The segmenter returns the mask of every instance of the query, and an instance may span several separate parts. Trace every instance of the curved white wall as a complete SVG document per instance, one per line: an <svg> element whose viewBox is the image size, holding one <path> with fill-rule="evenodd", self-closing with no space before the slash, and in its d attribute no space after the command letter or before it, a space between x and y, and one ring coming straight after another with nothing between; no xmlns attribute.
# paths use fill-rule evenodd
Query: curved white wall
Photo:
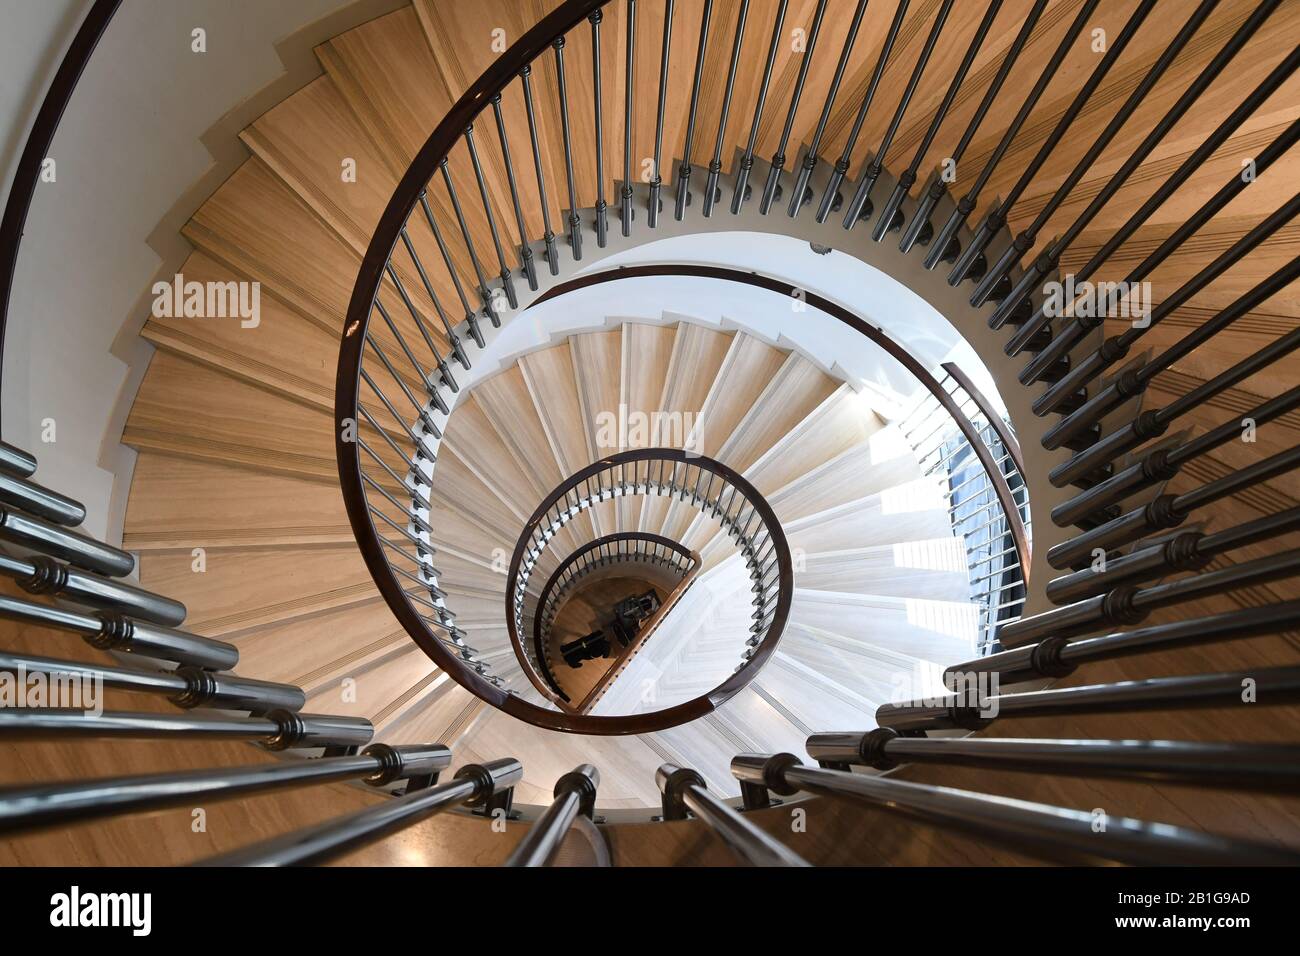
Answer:
<svg viewBox="0 0 1300 956"><path fill-rule="evenodd" d="M177 230L200 203L247 155L236 133L266 109L320 73L311 46L402 4L402 0L124 0L75 92L53 145L57 180L39 186L27 224L9 316L3 368L3 437L38 455L41 481L81 500L88 508L88 532L118 540L133 456L118 442L125 417L151 349L136 335L148 311L148 289L156 276L174 274L189 249ZM0 47L0 116L7 188L27 130L90 0L44 0L6 4ZM206 30L206 53L192 51L192 30ZM42 442L42 422L54 421L56 442Z"/></svg>

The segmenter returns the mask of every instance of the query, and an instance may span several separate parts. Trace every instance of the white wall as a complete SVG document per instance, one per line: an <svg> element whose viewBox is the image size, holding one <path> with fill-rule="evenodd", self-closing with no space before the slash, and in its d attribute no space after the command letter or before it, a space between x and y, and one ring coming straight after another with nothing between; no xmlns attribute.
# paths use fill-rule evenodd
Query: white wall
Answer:
<svg viewBox="0 0 1300 956"><path fill-rule="evenodd" d="M177 231L198 205L247 155L235 136L241 127L320 72L311 51L313 44L399 5L394 0L124 0L80 82L53 142L57 181L38 187L21 249L5 344L2 396L3 438L38 455L39 480L79 499L89 507L88 532L118 540L133 456L118 442L124 419L151 351L136 335L149 308L147 291L156 275L175 272L187 250ZM6 188L28 129L62 55L90 0L0 0L0 128ZM192 52L191 31L206 29L207 53ZM42 421L55 421L56 442L41 443Z"/></svg>

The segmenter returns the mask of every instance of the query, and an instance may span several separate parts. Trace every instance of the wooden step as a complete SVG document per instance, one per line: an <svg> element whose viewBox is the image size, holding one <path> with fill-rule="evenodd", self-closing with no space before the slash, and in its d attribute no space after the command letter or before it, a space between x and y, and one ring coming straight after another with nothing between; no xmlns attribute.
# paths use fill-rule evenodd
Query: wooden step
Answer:
<svg viewBox="0 0 1300 956"><path fill-rule="evenodd" d="M238 674L259 679L291 683L310 691L339 680L377 659L402 649L413 642L386 607L372 602L364 602L306 617L301 617L259 627L237 638L235 642L240 651Z"/></svg>
<svg viewBox="0 0 1300 956"><path fill-rule="evenodd" d="M887 546L804 554L795 570L795 584L802 589L959 601L967 600L970 588L966 554L961 539L950 537L924 541L911 541Z"/></svg>
<svg viewBox="0 0 1300 956"><path fill-rule="evenodd" d="M382 600L354 544L332 547L300 548L284 547L252 550L230 549L208 555L204 572L196 572L190 553L148 553L141 558L141 581L144 587L183 601L190 612L185 627L204 636L232 637L257 627L351 605L370 603L383 611Z"/></svg>
<svg viewBox="0 0 1300 956"><path fill-rule="evenodd" d="M652 443L658 447L687 447L712 384L731 346L733 334L709 329L691 322L683 321L677 324L672 351L665 374L663 391L654 412L658 417L651 423ZM639 530L655 532L661 527L668 511L670 502L666 497L653 497L642 502L638 523Z"/></svg>
<svg viewBox="0 0 1300 956"><path fill-rule="evenodd" d="M354 539L337 485L293 478L209 460L144 451L137 457L127 509L123 542L127 550L142 551L208 549L352 544Z"/></svg>

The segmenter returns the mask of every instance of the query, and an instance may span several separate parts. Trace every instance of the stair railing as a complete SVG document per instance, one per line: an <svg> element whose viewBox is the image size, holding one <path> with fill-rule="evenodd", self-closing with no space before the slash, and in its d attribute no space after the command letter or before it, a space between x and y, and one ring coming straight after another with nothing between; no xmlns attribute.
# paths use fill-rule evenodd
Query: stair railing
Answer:
<svg viewBox="0 0 1300 956"><path fill-rule="evenodd" d="M732 772L739 780L783 796L810 793L863 805L1016 849L1019 853L1075 863L1120 862L1141 865L1296 865L1300 853L1283 846L1236 840L1192 829L1113 816L1100 829L1093 813L1039 803L849 771L849 764L871 763L848 746L825 746L820 735L810 738L809 751L825 764L840 765L839 769L806 767L792 754L742 754L732 760ZM923 740L893 739L882 732L875 737L867 755L880 751L961 754L983 754L990 758L979 766L997 766L998 740L982 751L977 748L988 741ZM1035 760L1023 761L1037 771L1058 770L1066 763L1044 748ZM1295 747L1270 755L1295 757ZM1131 741L1093 742L1121 747ZM1013 741L1046 748L1047 742ZM1003 760L1001 766L1015 766L1015 761Z"/></svg>
<svg viewBox="0 0 1300 956"><path fill-rule="evenodd" d="M954 535L961 539L967 562L971 602L979 607L979 648L983 651L995 650L998 628L1019 618L1026 599L1025 568L1020 556L1031 548L1031 519L1023 456L1010 424L955 363L943 363L936 380L948 399L925 390L897 421L925 476L940 481L948 504L948 514ZM1011 510L1005 509L990 471L983 465L986 458L1003 479L1014 506ZM970 423L964 430L953 417L953 408Z"/></svg>
<svg viewBox="0 0 1300 956"><path fill-rule="evenodd" d="M0 569L40 601L0 595L0 617L34 628L78 633L93 647L123 655L124 661L112 664L49 657L0 649L0 675L9 687L43 687L38 699L24 693L0 706L0 741L122 740L187 741L209 739L251 741L272 752L322 753L322 757L247 766L12 785L0 788L0 832L16 834L112 816L328 782L361 779L376 787L404 778L414 792L450 763L450 753L441 745L367 746L375 731L369 719L302 712L308 698L298 686L243 677L229 672L238 664L239 650L230 643L176 629L187 617L184 604L120 580L136 568L132 555L74 530L86 514L83 506L32 481L37 462L31 455L0 442L1 543L23 554L0 553ZM164 698L185 713L105 709L104 690ZM45 518L16 509L15 502L34 506Z"/></svg>
<svg viewBox="0 0 1300 956"><path fill-rule="evenodd" d="M532 825L504 865L511 867L541 867L551 865L568 833L579 816L585 816L588 821L594 821L596 796L600 778L597 768L590 764L582 764L559 779L554 788L554 801Z"/></svg>
<svg viewBox="0 0 1300 956"><path fill-rule="evenodd" d="M381 220L360 271L344 329L336 394L340 474L350 518L371 572L407 631L476 694L511 711L511 698L460 660L466 649L437 583L428 481L456 379L503 303L518 300L506 247L517 239L520 274L537 290L534 242L554 277L560 257L545 195L552 156L543 157L532 71L552 79L563 118L570 256L582 258L581 221L573 190L576 156L569 134L563 37L586 21L598 44L603 0L569 0L522 37L455 106L416 157ZM30 593L57 593L67 605L6 599L2 612L13 619L80 633L96 646L197 669L197 673L99 666L12 654L7 667L37 666L54 679L95 676L117 689L170 695L182 706L238 706L247 716L190 717L114 711L94 717L61 709L4 713L5 737L213 736L257 740L272 748L326 747L320 760L181 774L25 786L0 792L0 819L8 831L190 801L198 794L231 796L315 781L412 773L409 796L286 842L246 852L239 862L307 862L332 857L465 800L507 805L519 765L511 760L469 768L447 789L418 786L447 765L443 749L353 749L371 738L367 720L297 714L295 689L220 674L238 660L232 645L174 629L166 598L102 587L134 568L129 553L74 531L85 509L31 482L35 459L0 445L0 469L8 475L0 530L8 543L36 552L4 567ZM1086 714L1238 705L1243 681L1252 681L1264 706L1300 700L1300 667L1283 666L993 695L996 716L960 698L885 705L876 730L853 741L808 741L822 768L801 767L795 757L742 755L732 764L750 808L802 791L862 803L1030 852L1142 863L1297 863L1295 850L1118 818L1099 836L1090 814L846 770L907 759L1042 773L1172 779L1185 784L1295 792L1298 760L1293 746L1152 741L1013 741L917 737L935 730L982 729L1001 716ZM1188 401L1158 410L1098 452L1082 447L1054 480L1085 489L1052 521L1093 524L1050 559L1065 575L1053 594L1067 605L1008 624L1003 651L956 666L951 672L1057 677L1089 662L1294 629L1296 601L1282 602L1132 629L1146 612L1295 576L1300 564L1292 550L1199 572L1233 549L1293 531L1293 508L1222 531L1160 536L1215 501L1250 495L1300 462L1293 449L1110 518L1106 510L1223 444L1229 423L1130 465L1124 457L1190 408ZM1091 430L1196 346L1292 283L1296 273L1282 270L1180 342L1103 378L1209 283L1272 242L1300 211L1296 197L1284 202L1160 303L1145 323L1111 335L1095 350L1083 345L1108 316L1055 314L1039 283L1076 241L1097 202L1027 271L1018 268L1041 222L1013 237L1003 234L1010 214L1154 6L1145 1L1058 119L1007 199L987 210L972 236L963 230L978 200L1099 4L1085 0L974 183L950 211L937 177L919 209L895 189L870 233L875 242L903 228L902 245L925 244L927 268L949 263L952 285L974 279L973 301L993 303L992 326L1014 325L1007 352L1033 352L1020 380L1048 383L1033 411L1071 416L1047 444L1089 444ZM22 227L44 157L76 81L117 3L99 0L74 41L29 137L0 230L0 326L7 311ZM1093 275L1293 75L1300 58L1293 50L1091 256L1080 275ZM1257 4L1098 196L1104 203L1280 5L1276 0ZM1236 174L1127 275L1142 282L1296 143L1300 124L1292 123L1253 159L1254 178ZM472 125L490 107L508 175L517 235L493 213ZM510 155L503 92L517 80L525 109L540 206L524 209ZM657 223L674 6L665 8L653 179L647 192L622 183L620 219L630 229L629 203L648 195L647 224ZM821 0L789 102L785 134L767 172L760 207L766 215L783 192L785 154L829 0ZM869 163L864 163L843 225L850 230L873 214L870 186L887 175L889 141L912 100L905 94ZM1203 4L1136 85L1119 115L1138 107L1204 19ZM1237 374L1269 368L1291 348L1286 338L1194 391L1192 402L1223 397ZM999 65L998 88L1034 28L1028 19ZM685 149L674 213L685 216L693 155ZM839 187L851 170L837 168L817 208L842 208ZM1000 93L990 87L962 141L999 105ZM1059 207L1079 182L1076 168L1048 202ZM733 185L710 169L708 206L721 209L712 191ZM710 826L731 825L692 792ZM771 44L781 39L786 3L779 4ZM674 716L684 722L712 709L701 703ZM754 200L743 187L731 196L733 211ZM738 12L735 49L741 50L747 4ZM463 319L454 326L441 302L456 302ZM1291 405L1258 405L1261 414L1282 415ZM709 43L707 16L697 37L701 53ZM654 729L654 722L632 722L621 733ZM788 209L797 216L806 196L794 193ZM485 209L460 201L476 189ZM1084 559L1097 550L1109 560L1095 567ZM761 97L751 126L764 120ZM1148 583L1183 570L1191 576Z"/></svg>
<svg viewBox="0 0 1300 956"><path fill-rule="evenodd" d="M649 448L613 454L568 477L547 496L524 525L511 558L506 585L506 620L516 657L536 691L557 707L566 711L568 703L548 669L544 645L537 640L538 628L529 628L528 610L540 608L550 582L534 602L528 594L534 573L553 564L559 574L568 558L560 559L552 546L557 534L577 517L604 502L636 496L667 496L717 523L721 533L733 540L750 578L754 611L747 635L738 643L736 671L718 687L694 701L632 717L591 717L575 714L570 725L592 732L614 733L627 721L670 720L669 715L695 711L707 701L712 710L748 684L773 652L784 628L793 594L792 559L779 521L759 492L738 473L714 460L683 449ZM690 549L671 541L673 551L691 556ZM698 555L686 559L698 567Z"/></svg>
<svg viewBox="0 0 1300 956"><path fill-rule="evenodd" d="M676 578L677 584L661 609L666 612L685 593L700 565L700 555L665 536L643 532L616 532L593 540L571 552L550 575L535 602L529 600L526 590L523 618L524 633L531 633L532 647L531 661L549 688L565 703L572 703L553 673L548 647L551 629L559 612L570 594L595 573L614 568L644 565L661 574L666 572ZM657 611L652 620L647 621L637 635L638 644L649 638L663 615ZM531 632L526 625L532 620Z"/></svg>

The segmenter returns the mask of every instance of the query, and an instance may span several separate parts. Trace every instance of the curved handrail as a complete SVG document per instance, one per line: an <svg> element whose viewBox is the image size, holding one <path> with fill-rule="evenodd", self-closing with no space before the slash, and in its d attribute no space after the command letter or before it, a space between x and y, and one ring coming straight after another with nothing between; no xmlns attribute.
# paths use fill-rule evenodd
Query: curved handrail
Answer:
<svg viewBox="0 0 1300 956"><path fill-rule="evenodd" d="M707 266L683 263L630 266L584 274L552 287L534 301L533 306L576 290L625 279L658 276L692 276L734 282L768 290L789 297L797 294L809 306L832 316L868 338L901 364L929 391L948 413L971 446L987 475L1007 519L1024 577L1028 583L1031 567L1031 544L1013 494L991 452L948 392L919 360L878 327L870 324L847 308L832 300L779 279L754 272L718 266Z"/></svg>
<svg viewBox="0 0 1300 956"><path fill-rule="evenodd" d="M1025 464L1018 440L1000 414L997 413L992 404L976 386L967 374L954 362L945 362L940 367L946 371L971 398L989 423L1002 443L1007 449L1017 470L1023 478L1026 474Z"/></svg>
<svg viewBox="0 0 1300 956"><path fill-rule="evenodd" d="M674 468L683 463L714 474L737 493L728 503L728 512L738 496L742 504L739 515L750 509L768 536L777 570L778 589L775 606L762 636L743 663L729 678L708 693L679 705L641 715L573 718L580 721L602 722L611 729L593 730L580 723L578 727L590 733L638 733L647 731L612 729L630 723L668 727L707 713L741 690L756 676L776 647L783 632L793 598L793 576L791 556L780 522L762 495L740 473L708 457L674 448L649 448L621 452L599 460L571 475L545 498L524 525L511 558L506 585L506 622L513 650L530 682L545 698L554 700L551 693L529 662L518 631L523 616L516 611L521 573L527 553L544 522L561 500L567 503L573 490L601 474L628 465L636 466L640 462L671 462ZM518 704L548 716L555 713L512 697ZM576 511L592 503L581 497L572 508ZM521 718L536 723L528 715Z"/></svg>
<svg viewBox="0 0 1300 956"><path fill-rule="evenodd" d="M568 0L528 31L480 77L443 118L407 168L376 227L357 276L342 333L335 392L336 452L341 490L355 538L371 576L401 624L430 657L482 700L531 722L556 729L574 729L574 725L495 686L493 679L458 659L445 639L436 636L415 605L423 602L406 592L387 556L366 489L368 483L392 503L397 503L363 471L356 416L367 413L361 403L363 352L371 338L368 329L375 309L393 326L378 297L399 238L405 238L405 225L425 199L425 193L440 167L446 179L448 156L461 138L467 138L474 121L490 107L499 108L501 92L517 77L522 78L531 127L533 105L527 88L532 62L552 46L559 64L563 36L611 0ZM944 405L965 433L972 429L926 369L881 332L839 305L778 280L726 269L675 266L622 269L617 277L651 274L698 274L749 282L788 295L798 290L806 302L838 318L877 343L910 370ZM617 719L609 729L582 728L593 733L636 733L672 725L708 712L724 697L708 695L689 703L634 719ZM973 433L967 434L1012 525L1012 536L1022 565L1028 572L1029 544L1004 476L992 464L991 456ZM412 476L418 484L431 460L419 447L428 437L428 417L421 411L421 436L407 429L417 446ZM443 381L454 391L456 386L409 300L406 304L434 356L433 379L441 372ZM554 287L537 301L545 301L560 292L610 279L608 274L594 274ZM388 524L416 544L418 560L433 550L382 514ZM486 280L470 248L486 317L496 320L482 288ZM453 616L436 607L441 622L451 633L452 645L458 642ZM548 259L554 273L556 264L550 254L554 236L547 230ZM435 390L430 396L441 412L449 411ZM422 533L429 529L418 516L412 519ZM459 210L448 179L449 198L459 217ZM426 374L408 351L408 357L423 378ZM466 317L474 334L474 312L470 310ZM724 683L717 691L725 694L730 685ZM503 279L509 283L503 260ZM540 165L537 184L542 188Z"/></svg>
<svg viewBox="0 0 1300 956"><path fill-rule="evenodd" d="M602 536L576 549L565 558L546 581L536 601L537 612L534 616L533 637L535 657L543 677L552 689L566 702L570 700L558 684L550 670L544 651L544 641L542 626L552 594L559 580L569 568L581 560L583 556L607 546L626 541L644 541L675 552L683 558L698 565L699 554L663 535L639 532L618 532Z"/></svg>
<svg viewBox="0 0 1300 956"><path fill-rule="evenodd" d="M27 217L40 177L42 163L48 155L60 121L82 74L100 39L120 5L121 0L97 0L81 24L59 66L39 110L20 156L0 226L0 377L3 373L3 354L8 312L19 250Z"/></svg>
<svg viewBox="0 0 1300 956"><path fill-rule="evenodd" d="M611 0L568 0L534 25L489 67L452 107L425 142L403 175L375 228L357 276L343 326L335 386L335 446L341 492L354 537L369 572L398 621L430 658L483 701L532 723L558 730L575 729L570 722L509 694L465 664L427 626L390 566L368 504L356 431L362 378L362 353L384 273L406 223L440 165L466 129L519 74L559 38ZM660 725L655 721L644 722L655 730L709 711L712 707L697 707L697 712ZM588 730L595 733L641 733L634 723L626 729Z"/></svg>

